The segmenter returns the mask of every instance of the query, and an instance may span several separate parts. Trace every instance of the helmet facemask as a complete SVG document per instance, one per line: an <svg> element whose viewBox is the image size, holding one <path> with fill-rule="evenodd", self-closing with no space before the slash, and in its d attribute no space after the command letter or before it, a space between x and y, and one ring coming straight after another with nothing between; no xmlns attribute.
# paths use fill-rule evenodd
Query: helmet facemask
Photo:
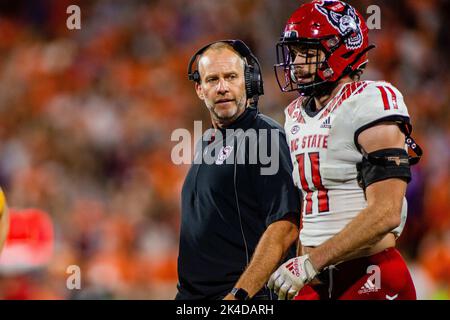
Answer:
<svg viewBox="0 0 450 320"><path fill-rule="evenodd" d="M292 40L288 40L284 39L277 43L277 63L274 67L276 76L280 89L284 92L298 91L301 95L306 96L316 95L319 91L323 92L333 86L336 82L331 82L326 78L332 76L332 71L329 67L327 61L330 51L326 49L322 44L323 40L301 39ZM297 55L300 55L302 63L295 62ZM312 78L311 81L305 81L309 78Z"/></svg>

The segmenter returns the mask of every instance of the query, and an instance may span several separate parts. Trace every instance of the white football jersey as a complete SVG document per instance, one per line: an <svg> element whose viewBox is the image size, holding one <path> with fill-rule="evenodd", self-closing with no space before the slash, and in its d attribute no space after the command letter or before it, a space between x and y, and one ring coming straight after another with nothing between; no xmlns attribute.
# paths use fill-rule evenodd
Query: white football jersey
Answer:
<svg viewBox="0 0 450 320"><path fill-rule="evenodd" d="M300 234L301 243L305 246L317 246L341 231L357 214L367 206L363 190L358 186L356 164L362 161L362 155L356 144L357 134L375 123L383 121L409 121L409 115L401 93L389 83L376 81L360 81L345 84L334 98L314 116L309 116L302 105L306 98L300 97L292 102L285 110L286 121L285 129L293 164L293 178L296 185L302 190L303 196L302 226ZM402 213L402 224L392 232L397 236L401 233L406 220L407 204L404 198Z"/></svg>

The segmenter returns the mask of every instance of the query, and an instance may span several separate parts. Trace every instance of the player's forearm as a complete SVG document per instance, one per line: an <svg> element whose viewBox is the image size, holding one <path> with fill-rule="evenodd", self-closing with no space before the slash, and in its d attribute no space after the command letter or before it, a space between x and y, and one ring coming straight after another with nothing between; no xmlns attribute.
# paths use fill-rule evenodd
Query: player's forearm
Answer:
<svg viewBox="0 0 450 320"><path fill-rule="evenodd" d="M310 258L317 270L320 270L326 266L338 263L345 260L349 256L354 255L354 253L370 247L379 241L394 228L400 224L400 215L395 213L396 209L379 206L368 207L360 212L360 214L347 225L342 231L319 246L310 251Z"/></svg>
<svg viewBox="0 0 450 320"><path fill-rule="evenodd" d="M273 223L266 231L257 246L256 250L248 267L236 284L236 287L245 289L252 298L264 285L267 281L272 273L278 266L291 246L298 239L298 229L295 224L287 221L282 221Z"/></svg>
<svg viewBox="0 0 450 320"><path fill-rule="evenodd" d="M265 284L272 273L277 267L284 256L285 252L280 244L270 244L269 241L263 241L258 247L261 249L256 251L249 266L238 281L235 286L244 289L248 292L250 297L253 297Z"/></svg>

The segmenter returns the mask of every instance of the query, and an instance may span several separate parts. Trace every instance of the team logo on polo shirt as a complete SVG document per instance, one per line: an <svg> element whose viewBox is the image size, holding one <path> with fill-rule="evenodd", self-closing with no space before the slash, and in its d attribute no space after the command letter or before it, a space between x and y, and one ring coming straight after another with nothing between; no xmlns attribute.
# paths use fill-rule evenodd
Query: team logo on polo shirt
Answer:
<svg viewBox="0 0 450 320"><path fill-rule="evenodd" d="M218 157L215 162L216 165L220 165L230 156L233 149L233 146L225 146L220 149Z"/></svg>

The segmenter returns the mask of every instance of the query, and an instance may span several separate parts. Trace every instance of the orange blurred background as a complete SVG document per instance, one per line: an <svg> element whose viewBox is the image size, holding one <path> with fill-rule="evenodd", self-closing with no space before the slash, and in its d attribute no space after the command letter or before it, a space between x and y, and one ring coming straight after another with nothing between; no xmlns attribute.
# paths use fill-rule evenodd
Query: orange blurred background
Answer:
<svg viewBox="0 0 450 320"><path fill-rule="evenodd" d="M219 39L240 38L250 46L262 63L266 94L261 98L260 109L283 124L283 108L296 96L280 94L272 69L275 59L275 46L286 20L301 1L245 0L201 0L105 1L45 0L19 1L6 0L0 3L0 184L6 195L9 206L18 209L37 208L48 213L52 220L54 231L53 254L47 264L28 269L0 268L0 299L172 299L176 291L176 266L180 213L180 191L188 166L175 166L169 157L175 143L170 141L172 130L179 128L193 129L193 120L204 120L203 129L209 125L207 113L186 76L187 63L193 53L204 44ZM398 87L405 97L413 123L413 135L426 152L422 160L413 170L413 182L408 186L409 216L399 246L411 269L419 297L423 299L448 299L450 295L450 147L450 71L448 58L449 40L450 2L443 0L398 0L394 1L349 1L367 17L366 8L376 3L381 9L381 30L370 30L370 39L378 47L369 53L370 63L362 79L386 80ZM77 4L81 9L81 30L67 30L67 6ZM81 290L70 290L66 287L67 267L77 264L81 271Z"/></svg>

